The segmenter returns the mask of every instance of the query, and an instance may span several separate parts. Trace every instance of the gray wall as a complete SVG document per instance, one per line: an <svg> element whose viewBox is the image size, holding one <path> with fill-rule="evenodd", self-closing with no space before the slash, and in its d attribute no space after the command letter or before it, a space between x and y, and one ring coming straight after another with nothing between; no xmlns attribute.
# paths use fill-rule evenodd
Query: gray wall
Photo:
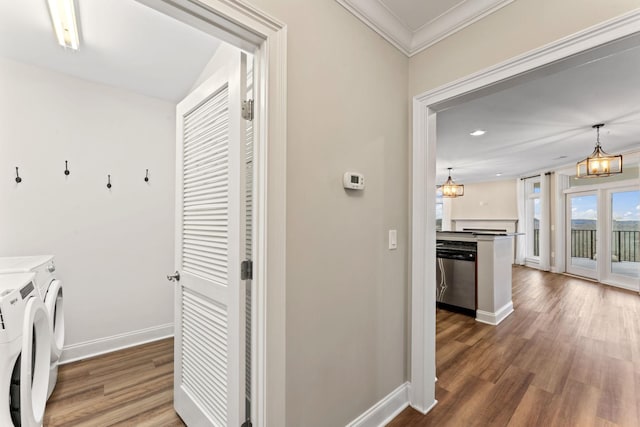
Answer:
<svg viewBox="0 0 640 427"><path fill-rule="evenodd" d="M407 79L408 59L334 1L257 0L254 4L288 24L287 276L286 337L287 343L286 404L287 426L342 426L351 421L406 380L407 245L408 185ZM366 189L359 193L347 193L342 187L342 176L347 170L365 174ZM398 229L398 250L387 250L387 230Z"/></svg>
<svg viewBox="0 0 640 427"><path fill-rule="evenodd" d="M639 0L516 0L511 3L429 48L411 58L409 76L409 94L412 96L455 80L545 45L632 10L640 7Z"/></svg>
<svg viewBox="0 0 640 427"><path fill-rule="evenodd" d="M288 24L287 256L286 355L286 420L288 426L341 426L351 421L407 379L410 344L408 338L408 240L410 116L410 97L573 33L638 6L638 0L614 0L607 2L592 0L519 0L409 59L341 7L335 0L250 0L254 5ZM356 197L343 192L340 177L347 170L365 173L367 189ZM398 228L399 250L386 250L387 229Z"/></svg>

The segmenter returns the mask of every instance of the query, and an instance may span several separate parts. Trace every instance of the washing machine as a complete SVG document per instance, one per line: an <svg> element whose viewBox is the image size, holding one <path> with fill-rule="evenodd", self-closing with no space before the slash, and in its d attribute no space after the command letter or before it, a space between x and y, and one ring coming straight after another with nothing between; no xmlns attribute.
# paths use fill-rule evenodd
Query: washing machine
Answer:
<svg viewBox="0 0 640 427"><path fill-rule="evenodd" d="M0 274L27 272L35 273L35 282L36 290L47 308L50 322L52 341L48 394L47 398L51 395L56 385L58 370L58 366L64 343L64 331L63 288L62 282L55 277L56 268L53 255L36 256L0 257Z"/></svg>
<svg viewBox="0 0 640 427"><path fill-rule="evenodd" d="M42 426L48 390L51 346L50 322L47 310L38 293L35 283L36 273L0 274L0 426L33 427Z"/></svg>

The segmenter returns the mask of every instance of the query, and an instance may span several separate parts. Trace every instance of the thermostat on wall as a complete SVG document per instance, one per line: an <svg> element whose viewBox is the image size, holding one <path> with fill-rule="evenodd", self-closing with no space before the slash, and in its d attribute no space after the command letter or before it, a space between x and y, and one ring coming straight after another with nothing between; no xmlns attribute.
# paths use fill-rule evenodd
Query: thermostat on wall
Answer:
<svg viewBox="0 0 640 427"><path fill-rule="evenodd" d="M361 174L353 172L346 172L343 177L343 185L345 189L360 190L364 190L364 176Z"/></svg>

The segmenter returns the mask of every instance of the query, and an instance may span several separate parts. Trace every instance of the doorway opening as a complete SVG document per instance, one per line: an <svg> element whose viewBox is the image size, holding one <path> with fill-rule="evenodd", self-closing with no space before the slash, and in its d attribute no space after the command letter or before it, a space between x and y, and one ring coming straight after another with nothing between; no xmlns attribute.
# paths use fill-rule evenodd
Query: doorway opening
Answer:
<svg viewBox="0 0 640 427"><path fill-rule="evenodd" d="M436 280L433 267L435 263L435 240L436 206L435 187L440 182L436 178L436 125L439 113L468 101L544 76L591 61L591 55L603 56L607 50L621 51L638 45L638 33L640 26L640 12L636 11L584 31L568 38L452 83L414 97L413 110L413 131L412 240L412 285L411 406L426 414L437 402L435 398L435 298ZM535 254L535 245L531 250L531 255ZM535 219L535 205L532 214Z"/></svg>
<svg viewBox="0 0 640 427"><path fill-rule="evenodd" d="M22 183L2 188L2 199L8 201L2 211L0 231L8 248L27 254L55 253L60 271L66 272L70 290L67 306L67 345L62 358L68 362L172 335L172 289L164 280L172 265L174 201L175 104L208 73L204 68L218 50L210 41L215 39L255 56L255 117L250 131L255 141L246 165L251 168L250 216L254 218L248 229L254 262L250 311L245 323L252 326L247 348L250 359L251 418L255 426L269 424L282 425L284 398L284 316L280 310L267 310L267 306L284 307L286 164L286 26L252 7L213 0L138 1L128 0L81 3L78 15L83 27L77 53L57 46L44 2L29 0L19 7L2 6L4 39L13 41L0 45L3 67L3 139L1 169L20 167ZM30 43L41 43L49 49L43 53ZM170 76L180 71L188 74L186 80ZM24 38L9 32L22 29L28 32ZM161 59L158 49L173 50ZM109 26L107 17L115 17L117 23ZM106 269L119 275L97 274ZM153 14L161 23L144 17ZM129 68L131 76L123 76L124 69ZM22 18L34 20L23 26ZM135 31L125 34L125 27Z"/></svg>

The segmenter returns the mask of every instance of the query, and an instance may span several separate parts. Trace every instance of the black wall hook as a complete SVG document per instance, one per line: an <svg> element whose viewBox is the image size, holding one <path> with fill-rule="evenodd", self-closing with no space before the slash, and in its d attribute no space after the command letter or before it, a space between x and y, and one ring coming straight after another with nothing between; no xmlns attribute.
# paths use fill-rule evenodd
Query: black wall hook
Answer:
<svg viewBox="0 0 640 427"><path fill-rule="evenodd" d="M145 182L149 182L149 169L146 169L146 174L144 180Z"/></svg>
<svg viewBox="0 0 640 427"><path fill-rule="evenodd" d="M22 178L19 175L19 169L20 168L16 167L16 176L15 181L16 183L20 183L22 182Z"/></svg>
<svg viewBox="0 0 640 427"><path fill-rule="evenodd" d="M68 169L68 161L65 160L65 166L64 175L68 176L70 173L70 171Z"/></svg>
<svg viewBox="0 0 640 427"><path fill-rule="evenodd" d="M107 188L110 189L112 188L112 185L110 181L110 175L108 175L108 179Z"/></svg>

